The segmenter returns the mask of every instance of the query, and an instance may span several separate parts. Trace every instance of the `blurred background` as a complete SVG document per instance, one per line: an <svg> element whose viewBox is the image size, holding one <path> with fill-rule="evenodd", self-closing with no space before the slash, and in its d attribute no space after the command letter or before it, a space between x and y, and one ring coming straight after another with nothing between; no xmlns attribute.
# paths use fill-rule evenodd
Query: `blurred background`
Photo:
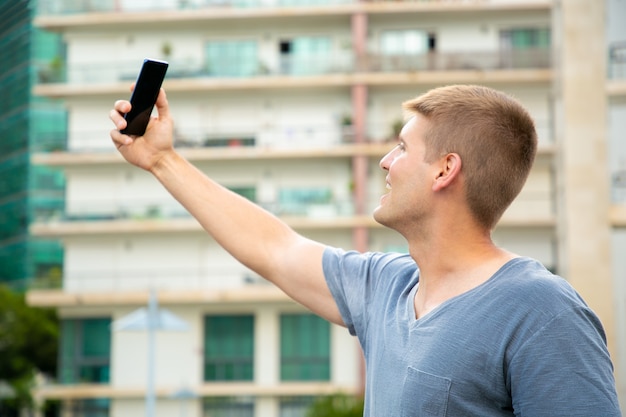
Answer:
<svg viewBox="0 0 626 417"><path fill-rule="evenodd" d="M358 415L364 374L358 342L345 331L310 314L226 254L151 176L123 162L110 141L108 113L116 99L129 98L129 88L146 56L170 62L165 84L176 126L176 147L200 169L234 191L275 213L304 235L332 245L363 251L407 251L403 238L373 222L371 213L386 185L377 161L392 148L403 121L401 103L434 87L456 83L484 84L514 95L531 111L539 134L539 153L529 180L494 232L496 243L536 259L571 282L604 321L622 402L626 400L626 22L626 2L620 0L49 0L0 0L0 373L0 416L121 417L125 416L310 417Z"/></svg>

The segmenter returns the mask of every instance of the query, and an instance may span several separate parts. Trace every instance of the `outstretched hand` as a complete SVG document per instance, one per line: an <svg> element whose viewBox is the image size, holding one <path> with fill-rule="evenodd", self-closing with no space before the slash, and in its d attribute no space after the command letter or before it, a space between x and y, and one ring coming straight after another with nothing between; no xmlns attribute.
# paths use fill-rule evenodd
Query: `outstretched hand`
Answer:
<svg viewBox="0 0 626 417"><path fill-rule="evenodd" d="M131 103L126 100L119 100L115 102L114 107L110 112L110 118L116 127L110 133L113 143L121 154L128 162L150 172L156 166L159 160L168 153L173 152L173 123L169 111L169 106L164 89L161 87L156 103L158 117L152 117L143 136L131 136L123 134L119 131L126 127L127 123L123 116L131 110Z"/></svg>

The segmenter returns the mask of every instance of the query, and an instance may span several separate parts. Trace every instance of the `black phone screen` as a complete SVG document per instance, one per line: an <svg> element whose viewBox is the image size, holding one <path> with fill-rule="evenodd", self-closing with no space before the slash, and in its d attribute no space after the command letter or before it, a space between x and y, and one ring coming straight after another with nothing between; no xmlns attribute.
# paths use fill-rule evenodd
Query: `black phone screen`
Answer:
<svg viewBox="0 0 626 417"><path fill-rule="evenodd" d="M145 59L136 81L135 87L132 93L130 100L132 106L131 111L124 116L127 121L127 127L121 131L123 134L140 136L144 134L157 98L168 67L168 63L164 61Z"/></svg>

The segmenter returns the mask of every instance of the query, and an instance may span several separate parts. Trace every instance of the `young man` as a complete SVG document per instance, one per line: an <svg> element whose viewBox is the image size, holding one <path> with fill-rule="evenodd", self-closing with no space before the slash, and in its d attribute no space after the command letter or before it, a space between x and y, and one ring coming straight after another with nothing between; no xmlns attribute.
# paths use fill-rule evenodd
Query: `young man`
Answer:
<svg viewBox="0 0 626 417"><path fill-rule="evenodd" d="M282 289L285 293L325 319L344 326L359 339L365 355L367 370L365 416L377 417L396 416L581 416L620 416L610 359L601 323L571 286L532 259L521 257L493 245L490 232L524 184L533 163L537 142L533 121L521 105L505 94L480 86L451 86L435 89L404 105L411 116L401 132L399 144L381 160L380 167L387 172L387 189L373 215L378 222L403 234L409 245L409 255L374 253L362 254L329 247L300 236L274 216L212 181L180 156L172 146L173 126L164 90L157 100L158 117L152 120L144 137L131 138L118 132L126 126L122 115L131 109L128 101L117 101L110 115L117 129L110 132L114 143L127 161L151 172L215 239L238 260Z"/></svg>

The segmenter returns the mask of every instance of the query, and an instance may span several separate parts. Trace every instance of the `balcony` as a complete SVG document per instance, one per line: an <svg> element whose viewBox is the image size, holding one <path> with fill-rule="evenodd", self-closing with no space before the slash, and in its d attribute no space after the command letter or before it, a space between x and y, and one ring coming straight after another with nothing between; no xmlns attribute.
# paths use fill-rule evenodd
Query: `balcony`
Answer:
<svg viewBox="0 0 626 417"><path fill-rule="evenodd" d="M93 235L116 235L146 233L178 233L203 232L201 226L180 206L173 200L159 201L155 199L148 201L137 199L122 202L113 198L105 200L90 200L78 208L74 202L74 209L47 213L48 217L40 217L30 225L30 234L39 237L59 237ZM381 227L369 216L360 216L355 214L352 201L331 199L330 201L309 204L289 202L258 202L260 206L279 216L294 229L338 230L359 227ZM376 202L372 201L369 206L374 207Z"/></svg>
<svg viewBox="0 0 626 417"><path fill-rule="evenodd" d="M140 20L150 18L146 14L162 13L175 20L177 14L179 19L195 15L201 18L221 18L220 12L233 12L240 16L242 11L264 11L278 9L299 9L309 13L333 8L337 12L354 12L387 13L396 11L409 10L422 12L459 11L520 10L549 10L552 6L552 0L425 0L418 1L410 0L389 1L385 0L370 0L366 1L352 0L157 0L75 0L71 1L61 0L38 0L36 12L41 24L54 24L50 17L62 18L66 16L98 14L102 23L115 23L113 16L117 15L118 23L120 15L130 15ZM106 15L112 15L110 19L106 19ZM80 21L74 21L80 25Z"/></svg>
<svg viewBox="0 0 626 417"><path fill-rule="evenodd" d="M94 235L117 235L147 233L189 233L204 232L201 227L174 199L144 198L107 198L95 199L86 196L84 200L68 202L65 211L46 212L47 217L39 217L30 227L30 234L39 237L60 237ZM373 220L370 214L378 204L378 196L373 196L366 204L366 214L360 215L355 212L354 203L351 199L338 199L331 196L331 188L324 188L328 195L321 199L309 194L295 196L291 190L276 190L283 197L275 201L258 201L257 204L280 217L295 230L349 230L356 227L380 228L382 226ZM546 172L538 171L538 180L527 186L502 218L501 226L508 227L528 226L549 227L554 226L554 213L553 192L542 176ZM288 191L292 194L283 194Z"/></svg>
<svg viewBox="0 0 626 417"><path fill-rule="evenodd" d="M391 125L378 126L378 131L367 135L367 142L355 144L351 126L336 125L250 126L241 125L210 128L185 128L177 129L174 136L176 149L186 158L193 162L204 161L234 161L341 158L347 159L358 156L381 158L394 146ZM111 142L108 131L74 131L70 137L54 136L50 142L45 140L49 137L38 138L30 157L31 164L55 167L61 167L125 163Z"/></svg>
<svg viewBox="0 0 626 417"><path fill-rule="evenodd" d="M552 80L551 63L551 52L549 48L528 48L519 50L497 51L438 52L421 55L387 55L379 53L370 53L359 59L348 53L292 58L281 58L271 62L259 62L252 65L248 62L231 63L229 67L245 67L249 70L244 73L228 73L223 70L217 71L201 60L172 61L164 86L170 92L190 92L224 90L276 89L312 87L328 88L349 87L355 84L380 85L405 85L459 82L469 83L520 82L548 82ZM75 64L65 71L49 71L49 65L43 63L39 69L39 84L35 86L34 93L41 96L56 97L82 96L113 93L127 95L129 84L135 80L139 65L135 60L111 63Z"/></svg>

